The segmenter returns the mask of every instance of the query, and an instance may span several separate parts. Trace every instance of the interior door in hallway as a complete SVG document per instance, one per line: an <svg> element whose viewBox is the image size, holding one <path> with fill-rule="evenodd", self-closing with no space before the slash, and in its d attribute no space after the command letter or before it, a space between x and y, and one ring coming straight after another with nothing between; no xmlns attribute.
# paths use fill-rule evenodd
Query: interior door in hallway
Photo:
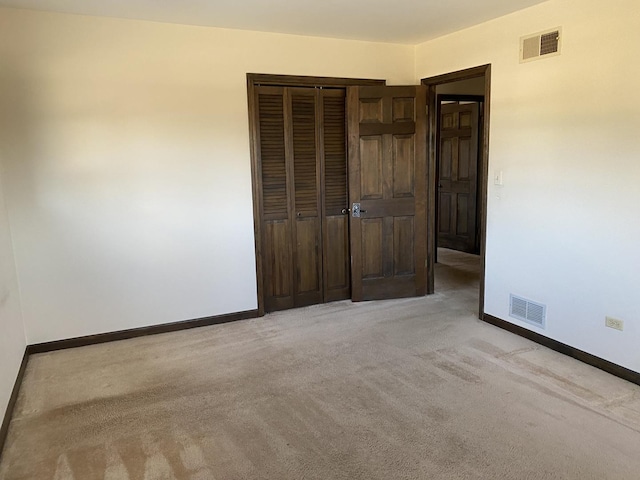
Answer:
<svg viewBox="0 0 640 480"><path fill-rule="evenodd" d="M441 105L438 147L438 203L437 246L472 253L478 253L477 236L477 194L479 105L476 101L471 103L446 103Z"/></svg>
<svg viewBox="0 0 640 480"><path fill-rule="evenodd" d="M348 89L349 193L352 209L350 219L352 267L352 297L354 301L417 296L426 294L427 213L426 209L427 191L427 149L426 86L403 86L381 87L352 87Z"/></svg>

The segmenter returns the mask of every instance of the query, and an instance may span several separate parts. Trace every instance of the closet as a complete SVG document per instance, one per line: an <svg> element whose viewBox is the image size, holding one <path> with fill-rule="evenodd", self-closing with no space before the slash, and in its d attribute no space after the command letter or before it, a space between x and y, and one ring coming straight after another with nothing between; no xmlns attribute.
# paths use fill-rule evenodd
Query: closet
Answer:
<svg viewBox="0 0 640 480"><path fill-rule="evenodd" d="M265 312L351 298L350 275L347 158L346 139L346 90L342 88L327 88L272 86L255 86L254 91L254 155L257 159L255 176L261 181L258 194L261 198L259 215L261 237L262 284Z"/></svg>
<svg viewBox="0 0 640 480"><path fill-rule="evenodd" d="M386 86L380 80L348 79L247 74L249 101L249 121L251 141L258 309L261 313L345 299L356 301L418 296L426 294L429 260L427 256L427 143L426 86Z"/></svg>

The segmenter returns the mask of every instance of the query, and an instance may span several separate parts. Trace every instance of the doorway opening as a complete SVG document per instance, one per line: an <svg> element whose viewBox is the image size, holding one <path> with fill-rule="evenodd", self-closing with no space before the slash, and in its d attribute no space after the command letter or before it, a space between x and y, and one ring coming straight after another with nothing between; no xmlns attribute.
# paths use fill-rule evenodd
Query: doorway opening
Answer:
<svg viewBox="0 0 640 480"><path fill-rule="evenodd" d="M479 319L484 314L485 239L486 235L486 205L488 173L489 117L490 93L490 65L477 67L423 79L422 84L427 85L429 98L429 203L434 207L429 209L429 251L433 253L429 288L430 294L438 289L467 288L471 285L478 285L479 301Z"/></svg>

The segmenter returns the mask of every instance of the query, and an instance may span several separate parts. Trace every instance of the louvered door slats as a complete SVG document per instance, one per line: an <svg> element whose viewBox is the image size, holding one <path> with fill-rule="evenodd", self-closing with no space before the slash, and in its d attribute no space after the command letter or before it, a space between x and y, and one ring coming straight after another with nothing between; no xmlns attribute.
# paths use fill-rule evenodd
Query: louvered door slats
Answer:
<svg viewBox="0 0 640 480"><path fill-rule="evenodd" d="M276 94L258 94L258 104L260 119L260 150L262 166L263 211L265 216L276 219L284 219L288 217L287 200L284 125L283 96Z"/></svg>
<svg viewBox="0 0 640 480"><path fill-rule="evenodd" d="M323 227L324 249L324 272L325 301L341 300L350 298L349 216L342 212L348 206L347 187L346 123L345 90L325 90L321 92L322 124L324 217Z"/></svg>
<svg viewBox="0 0 640 480"><path fill-rule="evenodd" d="M293 152L294 158L295 202L296 216L317 216L319 212L318 203L317 176L316 119L315 96L299 95L292 94L292 101Z"/></svg>
<svg viewBox="0 0 640 480"><path fill-rule="evenodd" d="M345 97L325 96L323 100L324 126L324 163L325 177L324 196L326 215L338 214L341 210L347 206L347 177L346 152Z"/></svg>

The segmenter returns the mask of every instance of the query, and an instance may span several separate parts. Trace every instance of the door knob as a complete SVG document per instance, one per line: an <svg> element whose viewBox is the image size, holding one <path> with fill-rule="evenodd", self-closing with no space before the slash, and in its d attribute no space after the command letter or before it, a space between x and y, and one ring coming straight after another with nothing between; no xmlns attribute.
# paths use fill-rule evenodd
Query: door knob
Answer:
<svg viewBox="0 0 640 480"><path fill-rule="evenodd" d="M347 208L343 208L341 211L342 215L350 213L351 209Z"/></svg>
<svg viewBox="0 0 640 480"><path fill-rule="evenodd" d="M361 213L366 213L366 210L362 209L360 203L353 203L352 206L352 217L356 218L360 218L361 217Z"/></svg>

